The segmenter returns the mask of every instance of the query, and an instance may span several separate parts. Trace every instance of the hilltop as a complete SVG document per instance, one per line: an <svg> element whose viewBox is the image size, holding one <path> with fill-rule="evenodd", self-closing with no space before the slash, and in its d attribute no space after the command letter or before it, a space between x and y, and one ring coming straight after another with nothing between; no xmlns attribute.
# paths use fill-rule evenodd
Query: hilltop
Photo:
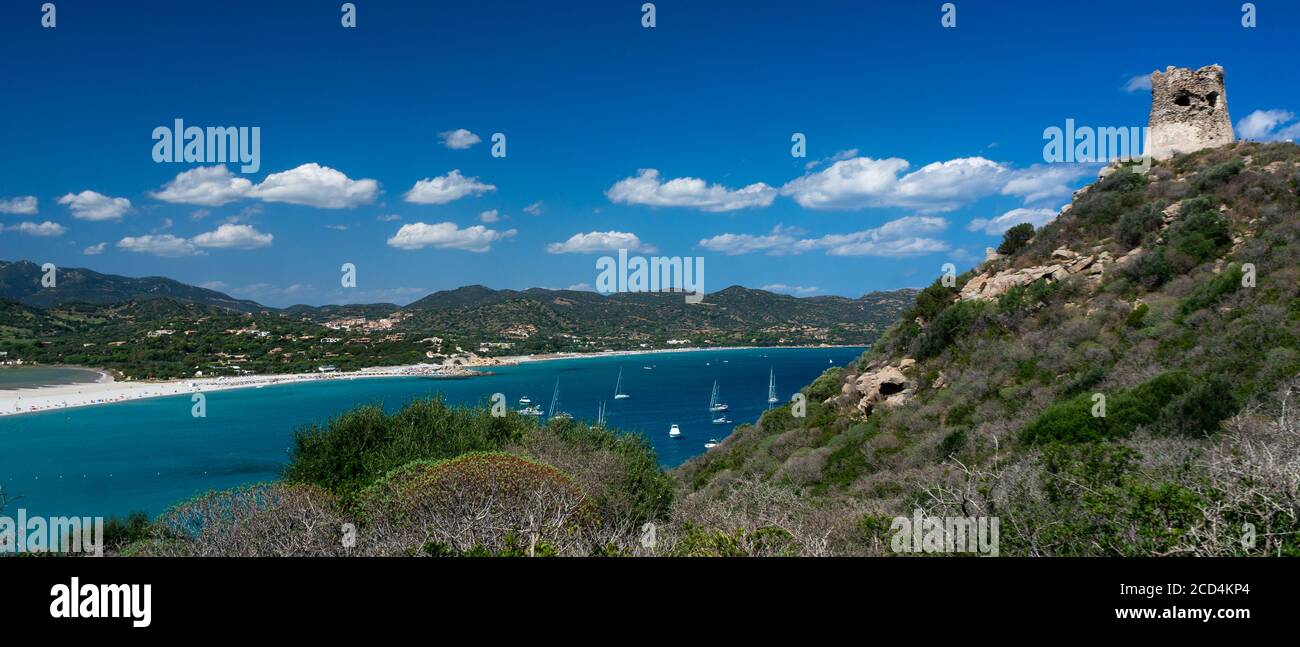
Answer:
<svg viewBox="0 0 1300 647"><path fill-rule="evenodd" d="M41 289L41 266L30 262L0 263L0 350L8 361L75 364L111 369L123 377L163 379L189 376L309 372L328 364L341 370L432 362L492 363L492 357L555 352L592 352L692 346L870 344L919 292L912 289L872 293L856 299L826 296L796 297L735 286L707 295L703 303L687 304L680 293L623 293L608 295L572 290L495 290L477 285L434 293L404 307L385 303L273 308L161 277L132 278L103 274L80 268L59 268L57 287Z"/></svg>
<svg viewBox="0 0 1300 647"><path fill-rule="evenodd" d="M997 255L968 273L927 287L870 351L849 367L832 369L802 391L809 401L806 418L794 418L789 404L769 411L757 425L741 427L717 448L677 469L682 509L757 553L766 550L753 539L776 518L794 535L787 546L804 554L890 554L889 519L912 514L1001 517L1001 554L1051 555L1300 554L1300 452L1293 411L1300 395L1300 151L1295 144L1238 143L1162 160L1146 174L1112 166L1043 229L1021 226L1009 231Z"/></svg>

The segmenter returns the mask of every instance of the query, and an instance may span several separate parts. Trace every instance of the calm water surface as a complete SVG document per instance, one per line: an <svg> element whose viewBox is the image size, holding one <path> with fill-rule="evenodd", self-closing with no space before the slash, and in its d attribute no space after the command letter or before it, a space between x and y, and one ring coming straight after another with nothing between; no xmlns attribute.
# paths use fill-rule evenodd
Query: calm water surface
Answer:
<svg viewBox="0 0 1300 647"><path fill-rule="evenodd" d="M708 406L713 380L719 380L722 400L730 405L729 417L737 424L756 421L766 407L769 368L775 371L778 397L784 402L832 364L843 366L861 354L862 348L721 350L548 361L494 368L495 375L464 379L394 378L339 380L207 393L207 418L192 418L189 395L0 418L0 484L13 497L8 514L22 506L34 515L121 515L138 509L153 515L197 493L277 478L287 459L294 427L328 418L360 404L377 403L392 411L413 399L441 394L454 404L486 403L492 392L504 392L513 408L523 394L547 409L557 377L560 381L560 408L579 418L595 420L601 399L605 401L609 426L647 436L668 468L704 451L704 442L725 437L735 425L712 425ZM620 367L628 399L613 400L614 387ZM684 437L670 440L667 433L671 424L679 424Z"/></svg>

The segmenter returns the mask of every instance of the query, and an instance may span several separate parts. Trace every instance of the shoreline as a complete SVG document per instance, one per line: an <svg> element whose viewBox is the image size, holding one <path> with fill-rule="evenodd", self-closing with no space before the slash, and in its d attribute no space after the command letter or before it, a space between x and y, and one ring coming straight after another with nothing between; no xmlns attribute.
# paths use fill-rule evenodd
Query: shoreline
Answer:
<svg viewBox="0 0 1300 647"><path fill-rule="evenodd" d="M235 377L197 378L151 382L117 381L106 370L83 367L76 367L98 372L102 375L98 381L71 384L0 390L0 418L59 410L111 404L152 398L343 379L368 379L390 377L429 377L443 379L471 378L486 374L481 370L492 367L558 360L649 355L709 351L838 348L864 348L870 345L833 345L699 347L578 353L554 353L491 358L493 363L475 365L471 367L424 364L366 368L348 372L254 375Z"/></svg>

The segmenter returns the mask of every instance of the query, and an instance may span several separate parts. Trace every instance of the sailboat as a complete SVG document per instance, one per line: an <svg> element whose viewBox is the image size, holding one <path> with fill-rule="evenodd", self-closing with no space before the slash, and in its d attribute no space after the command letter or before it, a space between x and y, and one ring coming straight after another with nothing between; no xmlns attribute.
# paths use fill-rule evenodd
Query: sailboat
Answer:
<svg viewBox="0 0 1300 647"><path fill-rule="evenodd" d="M779 399L776 394L776 390L774 374L774 369L770 369L770 373L768 395L767 403L772 404L778 403Z"/></svg>
<svg viewBox="0 0 1300 647"><path fill-rule="evenodd" d="M600 403L598 411L598 416L596 424L597 427L604 427L606 423L606 412L605 408L606 404L603 400Z"/></svg>
<svg viewBox="0 0 1300 647"><path fill-rule="evenodd" d="M572 419L572 416L564 411L558 410L559 404L559 378L557 377L556 383L554 388L553 397L547 415L549 419Z"/></svg>
<svg viewBox="0 0 1300 647"><path fill-rule="evenodd" d="M620 369L615 389L614 399L617 400L627 399L631 397L629 394L623 393L621 388L623 372L622 367Z"/></svg>
<svg viewBox="0 0 1300 647"><path fill-rule="evenodd" d="M719 386L717 381L715 380L713 384L712 393L709 408L709 412L718 412L727 411L730 406L719 401Z"/></svg>

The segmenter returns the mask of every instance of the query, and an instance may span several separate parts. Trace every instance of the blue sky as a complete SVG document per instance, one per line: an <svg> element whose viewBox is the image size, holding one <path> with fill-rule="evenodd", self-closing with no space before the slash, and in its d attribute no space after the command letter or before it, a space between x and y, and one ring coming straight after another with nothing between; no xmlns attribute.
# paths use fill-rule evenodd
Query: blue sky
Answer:
<svg viewBox="0 0 1300 647"><path fill-rule="evenodd" d="M704 256L708 291L736 284L807 294L859 295L872 290L927 285L947 261L963 269L977 261L1011 221L1049 219L1096 171L1043 162L1043 130L1069 119L1095 126L1145 126L1151 95L1129 81L1166 66L1224 65L1231 118L1257 138L1291 137L1300 107L1296 2L1260 1L1256 29L1242 29L1240 1L1067 2L957 0L957 28L942 29L940 2L659 1L654 29L641 27L641 1L436 3L357 0L357 28L342 28L338 2L139 2L57 1L57 28L41 28L40 2L7 2L0 20L0 142L0 256L135 276L161 275L273 304L411 300L431 291L475 283L501 288L594 286L596 257L620 246L671 256ZM237 165L155 163L152 132L179 117L196 126L259 126L260 170L243 175ZM339 288L340 266L357 265L358 288ZM482 140L467 147L442 135L462 128ZM807 136L807 158L790 156L795 131ZM492 158L490 136L506 134L506 158Z"/></svg>

